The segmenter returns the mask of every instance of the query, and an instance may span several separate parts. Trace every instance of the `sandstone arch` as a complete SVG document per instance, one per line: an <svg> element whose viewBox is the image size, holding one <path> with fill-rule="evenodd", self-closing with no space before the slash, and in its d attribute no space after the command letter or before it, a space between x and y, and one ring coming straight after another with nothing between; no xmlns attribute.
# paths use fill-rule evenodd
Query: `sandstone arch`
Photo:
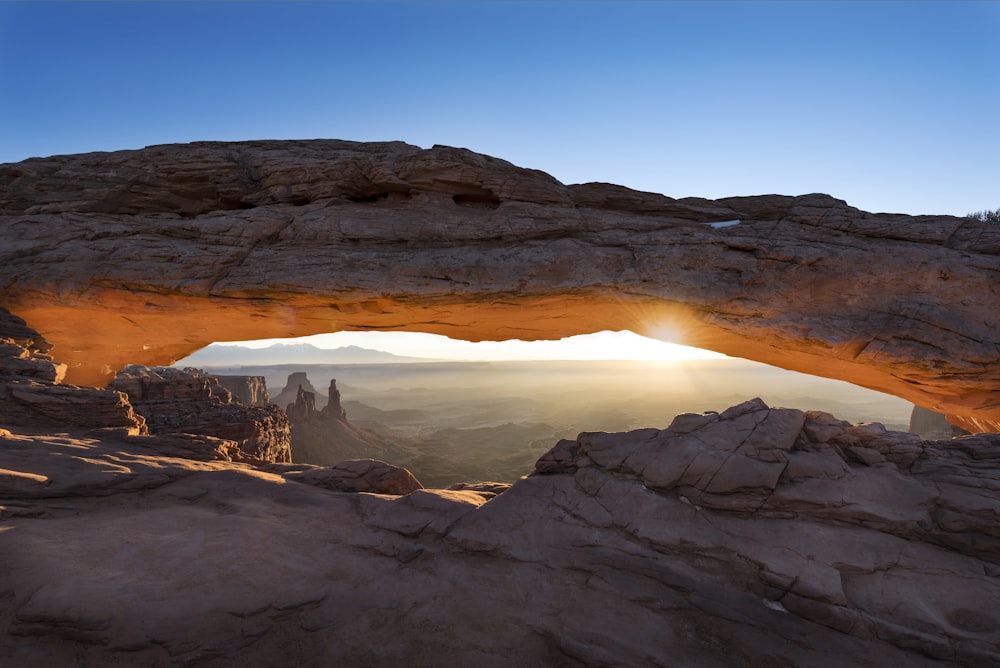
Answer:
<svg viewBox="0 0 1000 668"><path fill-rule="evenodd" d="M433 332L470 340L506 338L545 339L609 329L631 330L892 393L937 410L976 430L1000 430L1000 227L962 218L865 213L827 195L675 199L606 184L563 185L548 175L464 150L438 146L427 150L405 144L318 140L170 145L139 150L37 159L0 166L0 304L22 317L55 345L54 356L68 364L67 382L101 386L125 363L166 364L214 341L303 335L347 329L390 329Z"/></svg>

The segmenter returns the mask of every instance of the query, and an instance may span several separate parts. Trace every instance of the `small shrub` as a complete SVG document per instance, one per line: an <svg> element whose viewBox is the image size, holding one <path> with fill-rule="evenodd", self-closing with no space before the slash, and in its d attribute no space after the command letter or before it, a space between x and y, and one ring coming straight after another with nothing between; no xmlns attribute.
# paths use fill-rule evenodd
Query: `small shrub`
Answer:
<svg viewBox="0 0 1000 668"><path fill-rule="evenodd" d="M972 219L995 224L1000 224L1000 208L993 210L987 210L974 212L966 215L966 218Z"/></svg>

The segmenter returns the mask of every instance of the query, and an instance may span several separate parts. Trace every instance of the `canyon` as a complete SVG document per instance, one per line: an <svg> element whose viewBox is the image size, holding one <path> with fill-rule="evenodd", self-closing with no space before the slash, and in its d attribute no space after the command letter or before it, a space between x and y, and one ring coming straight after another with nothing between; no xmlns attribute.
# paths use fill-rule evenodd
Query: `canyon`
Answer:
<svg viewBox="0 0 1000 668"><path fill-rule="evenodd" d="M871 424L852 425L826 413L770 407L756 398L715 413L677 415L665 429L585 433L558 442L514 485L480 482L427 490L404 469L368 458L324 467L247 459L235 441L191 434L149 434L117 424L132 411L123 392L72 386L38 377L48 358L41 336L13 336L5 328L0 380L15 399L23 386L71 406L100 392L117 396L121 409L107 426L4 427L0 438L0 662L27 668L76 665L183 666L363 665L686 666L1000 666L1000 524L1000 434L931 441Z"/></svg>
<svg viewBox="0 0 1000 668"><path fill-rule="evenodd" d="M144 418L148 432L153 434L180 433L200 434L233 441L245 457L264 462L291 462L291 435L288 417L274 405L255 405L267 394L261 379L210 376L196 369L154 368L130 365L119 372L107 388L121 392L136 412ZM244 400L234 400L233 394L223 382L234 385L242 393Z"/></svg>
<svg viewBox="0 0 1000 668"><path fill-rule="evenodd" d="M57 666L561 666L1000 666L1000 299L1000 228L965 218L864 213L826 195L675 199L606 184L562 185L547 175L461 149L321 140L197 144L30 160L0 167L0 657L0 664L29 668ZM806 409L777 407L751 395L719 411L685 412L649 426L615 432L587 431L554 442L512 484L485 479L429 488L404 467L369 456L311 464L296 462L287 439L296 425L351 427L333 381L325 408L304 388L279 410L258 374L217 379L201 370L161 367L213 341L292 336L342 329L395 329L436 332L464 339L550 338L607 329L628 329L885 391L937 412L973 434L929 439Z"/></svg>

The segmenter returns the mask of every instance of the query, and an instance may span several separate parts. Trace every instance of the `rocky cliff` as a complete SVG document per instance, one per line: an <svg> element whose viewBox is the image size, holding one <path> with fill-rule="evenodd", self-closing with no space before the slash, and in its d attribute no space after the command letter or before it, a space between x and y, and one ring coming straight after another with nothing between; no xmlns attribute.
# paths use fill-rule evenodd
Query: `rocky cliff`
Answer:
<svg viewBox="0 0 1000 668"><path fill-rule="evenodd" d="M968 431L949 423L945 415L915 405L910 416L909 432L917 434L926 439L946 439L955 436L969 435Z"/></svg>
<svg viewBox="0 0 1000 668"><path fill-rule="evenodd" d="M230 392L234 401L247 406L269 406L271 402L264 377L258 376L214 375L219 384Z"/></svg>
<svg viewBox="0 0 1000 668"><path fill-rule="evenodd" d="M325 405L318 410L315 393L304 388L311 386L303 371L289 375L289 384L300 380L295 399L285 408L291 424L291 441L294 461L318 465L330 466L346 460L358 458L377 458L405 464L411 455L403 450L371 430L360 428L350 423L340 401L340 393L336 386L336 379L331 379Z"/></svg>
<svg viewBox="0 0 1000 668"><path fill-rule="evenodd" d="M147 429L144 419L134 411L127 397L121 392L61 384L66 366L53 360L49 352L51 345L19 318L0 307L0 427L63 428L119 429L132 434L146 434Z"/></svg>
<svg viewBox="0 0 1000 668"><path fill-rule="evenodd" d="M217 438L234 441L245 455L264 462L292 462L289 422L286 415L275 406L249 406L233 401L232 395L216 378L196 369L178 369L170 367L147 367L131 365L123 369L107 387L125 393L138 413L143 416L152 434L184 433L213 436Z"/></svg>
<svg viewBox="0 0 1000 668"><path fill-rule="evenodd" d="M978 431L1000 425L1000 227L971 219L867 213L826 195L674 199L605 184L564 185L545 174L461 149L326 140L196 144L37 159L0 166L0 303L19 315L57 346L71 382L102 386L126 363L168 363L215 341L302 335L346 329L417 330L467 339L552 338L607 329L629 329L813 374L837 378L904 397Z"/></svg>
<svg viewBox="0 0 1000 668"><path fill-rule="evenodd" d="M300 389L313 395L314 408L321 409L326 405L328 399L314 387L308 378L306 372L290 372L284 387L274 398L274 403L283 408L295 403L298 399Z"/></svg>
<svg viewBox="0 0 1000 668"><path fill-rule="evenodd" d="M555 445L538 463L535 472L504 491L502 486L424 491L405 471L374 462L352 462L331 469L194 460L145 445L152 437L0 434L0 664L29 668L65 665L188 666L360 665L369 666L655 666L980 667L1000 665L1000 475L1000 436L989 435L937 442L868 425L849 425L827 414L768 408L758 399L716 413L679 415L669 427L614 434L586 433Z"/></svg>

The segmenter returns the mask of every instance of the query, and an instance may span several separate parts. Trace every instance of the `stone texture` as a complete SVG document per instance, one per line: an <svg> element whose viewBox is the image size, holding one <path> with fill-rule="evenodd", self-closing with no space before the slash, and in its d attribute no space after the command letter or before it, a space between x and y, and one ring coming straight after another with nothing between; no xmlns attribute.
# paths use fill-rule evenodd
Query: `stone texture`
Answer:
<svg viewBox="0 0 1000 668"><path fill-rule="evenodd" d="M59 665L181 666L363 665L368 666L761 666L996 666L1000 660L1000 475L1000 435L982 435L940 442L841 421L828 414L771 408L756 399L716 414L678 416L669 427L616 434L586 433L558 444L538 462L537 472L506 488L480 484L447 491L419 489L403 470L375 461L347 462L330 470L294 464L249 465L205 456L186 458L181 442L171 447L164 436L0 434L0 664L30 668ZM381 493L340 491L347 484Z"/></svg>
<svg viewBox="0 0 1000 668"><path fill-rule="evenodd" d="M447 490L456 491L470 491L480 495L485 499L488 500L504 492L512 486L508 483L504 483L488 481L483 482L469 483L457 483L449 486Z"/></svg>
<svg viewBox="0 0 1000 668"><path fill-rule="evenodd" d="M313 394L313 401L315 408L320 409L324 407L327 401L327 397L322 394L313 386L308 378L307 372L293 372L289 374L285 387L273 398L273 402L280 407L285 408L297 401L300 387L305 391Z"/></svg>
<svg viewBox="0 0 1000 668"><path fill-rule="evenodd" d="M306 391L301 385L298 388L295 400L286 406L285 411L289 417L290 421L299 423L309 421L318 417L319 413L316 409L315 393Z"/></svg>
<svg viewBox="0 0 1000 668"><path fill-rule="evenodd" d="M914 406L911 415L908 432L917 434L926 439L944 439L956 436L968 435L969 431L949 423L945 415L927 409L920 406ZM977 429L974 431L989 431L985 429Z"/></svg>
<svg viewBox="0 0 1000 668"><path fill-rule="evenodd" d="M57 427L107 429L120 429L133 434L147 433L144 419L135 413L127 398L120 392L60 384L67 366L54 361L48 352L52 345L18 318L0 307L0 425L27 427Z"/></svg>
<svg viewBox="0 0 1000 668"><path fill-rule="evenodd" d="M287 473L286 478L298 482L302 482L337 491L350 492L363 492L393 495L406 495L423 487L407 469L391 465L378 460L368 459L346 460L327 468L318 467Z"/></svg>
<svg viewBox="0 0 1000 668"><path fill-rule="evenodd" d="M406 449L389 441L373 431L355 426L347 418L346 412L341 405L340 396L335 379L331 379L323 408L317 409L317 393L305 389L311 386L304 372L296 372L289 375L289 385L294 382L299 383L294 402L287 405L286 410L291 426L290 431L294 462L328 466L352 459L376 457L399 462L400 458L410 459L411 455ZM287 396L289 389L287 385L280 396Z"/></svg>
<svg viewBox="0 0 1000 668"><path fill-rule="evenodd" d="M150 431L155 434L184 433L209 436L234 441L246 456L265 462L288 462L292 461L290 426L287 416L276 406L247 406L233 401L231 392L220 384L219 380L198 369L180 369L169 367L148 367L129 364L107 387L125 393L138 413L144 417Z"/></svg>
<svg viewBox="0 0 1000 668"><path fill-rule="evenodd" d="M826 195L674 199L606 184L564 185L543 173L461 149L324 140L195 144L29 160L0 167L0 301L56 345L71 382L103 386L126 363L166 364L215 341L304 335L346 329L422 330L464 339L548 339L607 329L628 329L822 376L842 379L912 400L975 432L1000 425L1000 281L1000 227L966 218L866 213Z"/></svg>
<svg viewBox="0 0 1000 668"><path fill-rule="evenodd" d="M267 406L272 404L266 385L266 379L261 376L214 375L220 385L230 392L233 400L247 406Z"/></svg>

